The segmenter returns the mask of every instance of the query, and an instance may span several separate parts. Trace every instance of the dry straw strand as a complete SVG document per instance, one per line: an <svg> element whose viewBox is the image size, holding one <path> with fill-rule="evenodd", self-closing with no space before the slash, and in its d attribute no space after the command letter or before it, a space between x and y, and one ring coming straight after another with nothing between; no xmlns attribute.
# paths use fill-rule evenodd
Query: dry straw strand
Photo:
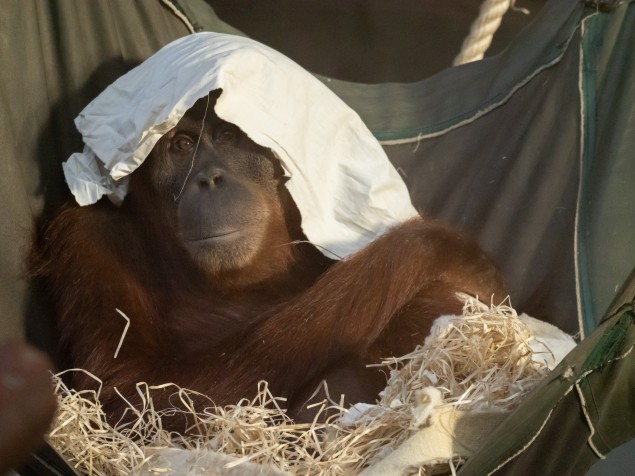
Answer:
<svg viewBox="0 0 635 476"><path fill-rule="evenodd" d="M96 391L79 391L66 387L60 373L53 378L60 406L54 427L48 437L52 445L81 472L92 475L132 474L151 470L157 475L171 472L159 456L163 448L182 448L192 451L193 469L199 455L212 451L236 457L224 467L230 469L250 462L301 475L343 475L354 474L380 460L425 425L434 422L431 396L440 395L440 404L453 406L461 410L510 410L547 374L546 365L532 360L531 335L510 305L486 306L472 298L466 298L463 316L443 317L433 328L425 343L405 356L388 358L380 364L389 370L390 378L376 405L372 405L351 422L345 418L347 411L341 403L328 399L314 403L319 416L310 424L296 424L286 413L283 399L273 396L265 382L259 383L257 395L252 400L244 399L234 405L218 408L212 401L202 410L195 408L194 400L200 400L201 395L169 383L157 387L140 382L136 387L142 403L139 407L129 406L128 412L134 416L132 422L109 425L99 402L101 383L97 377L90 375L99 385ZM197 436L180 435L163 430L162 418L170 412L187 412L192 422L189 433ZM152 392L173 389L178 408L158 411L153 407ZM417 468L414 474L426 474L427 468ZM447 470L452 472L454 467L448 462Z"/></svg>

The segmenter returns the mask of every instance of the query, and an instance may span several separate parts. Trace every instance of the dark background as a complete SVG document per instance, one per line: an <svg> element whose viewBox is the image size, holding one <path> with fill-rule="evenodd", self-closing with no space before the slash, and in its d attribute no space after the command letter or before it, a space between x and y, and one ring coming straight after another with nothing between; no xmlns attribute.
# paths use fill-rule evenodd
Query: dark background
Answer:
<svg viewBox="0 0 635 476"><path fill-rule="evenodd" d="M252 37L282 52L312 72L343 80L372 83L381 82L411 82L423 79L451 65L479 12L481 0L222 0L207 0L221 19ZM491 55L501 51L520 30L532 20L546 0L518 0L517 7L529 10L529 15L512 9L507 12L487 54Z"/></svg>

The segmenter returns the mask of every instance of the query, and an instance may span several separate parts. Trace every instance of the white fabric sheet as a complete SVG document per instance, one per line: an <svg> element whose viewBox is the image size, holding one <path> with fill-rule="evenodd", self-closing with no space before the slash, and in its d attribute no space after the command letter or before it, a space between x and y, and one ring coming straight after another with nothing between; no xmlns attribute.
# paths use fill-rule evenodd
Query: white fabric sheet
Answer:
<svg viewBox="0 0 635 476"><path fill-rule="evenodd" d="M417 214L411 202L405 185L378 143L356 113L311 74L283 55L250 39L217 33L197 33L174 41L112 84L80 113L75 122L85 142L85 151L72 155L64 165L66 180L80 206L95 203L102 195L108 195L117 204L125 195L125 178L143 162L161 136L171 129L198 99L219 88L223 91L214 108L218 116L237 125L255 142L274 151L290 178L287 186L301 213L303 230L309 239L328 255L344 257L362 248L389 228Z"/></svg>

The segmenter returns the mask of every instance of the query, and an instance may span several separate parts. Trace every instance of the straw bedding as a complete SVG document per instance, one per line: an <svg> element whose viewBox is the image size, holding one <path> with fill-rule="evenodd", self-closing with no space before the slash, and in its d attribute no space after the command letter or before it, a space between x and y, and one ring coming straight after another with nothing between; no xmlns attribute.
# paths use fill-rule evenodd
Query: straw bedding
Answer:
<svg viewBox="0 0 635 476"><path fill-rule="evenodd" d="M284 412L285 402L272 396L265 382L261 382L256 398L221 408L211 402L203 411L194 411L190 398L192 392L170 384L155 388L139 382L137 389L143 400L143 407L129 410L135 414L134 422L110 427L100 407L98 391L76 391L65 386L60 375L53 377L60 407L48 440L80 472L95 475L131 474L274 474L330 475L367 474L428 474L454 471L456 464L476 450L489 423L496 423L522 401L523 397L549 372L547 364L536 355L550 350L544 346L538 351L530 329L509 305L487 306L466 296L463 316L445 316L436 321L424 344L408 355L387 359L379 365L386 367L389 380L376 405L359 405L347 410L335 401L315 402L319 412L337 413L324 423L296 424ZM181 436L162 429L162 412L155 411L152 404L152 392L171 390L180 403L179 411L188 411L198 436ZM477 433L464 431L465 421ZM433 447L446 438L446 448Z"/></svg>

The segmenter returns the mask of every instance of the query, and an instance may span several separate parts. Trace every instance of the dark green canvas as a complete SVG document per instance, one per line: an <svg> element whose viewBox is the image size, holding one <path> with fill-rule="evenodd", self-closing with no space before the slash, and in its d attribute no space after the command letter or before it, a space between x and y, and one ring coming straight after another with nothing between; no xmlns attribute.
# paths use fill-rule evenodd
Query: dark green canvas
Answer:
<svg viewBox="0 0 635 476"><path fill-rule="evenodd" d="M633 343L633 309L629 299L614 302L635 264L635 54L635 4L634 0L592 3L569 0L550 0L504 52L485 60L449 69L415 83L360 84L320 78L362 116L403 176L417 208L468 231L498 260L509 282L514 307L586 337L570 357L464 468L464 474L481 474L496 467L537 435L530 446L499 470L519 474L522 468L542 468L539 474L578 474L599 456L633 435L633 364L628 349ZM48 348L54 334L46 318L47 303L23 280L21 262L34 220L44 217L68 196L59 164L83 145L71 122L82 108L110 82L172 40L198 29L239 33L219 19L203 0L159 1L5 0L0 7L0 141L4 156L0 164L0 298L0 336L20 335L25 329L32 342ZM611 303L614 316L593 333ZM581 395L593 405L588 416L580 412ZM587 441L590 426L595 428L594 449ZM539 421L546 425L536 434Z"/></svg>

